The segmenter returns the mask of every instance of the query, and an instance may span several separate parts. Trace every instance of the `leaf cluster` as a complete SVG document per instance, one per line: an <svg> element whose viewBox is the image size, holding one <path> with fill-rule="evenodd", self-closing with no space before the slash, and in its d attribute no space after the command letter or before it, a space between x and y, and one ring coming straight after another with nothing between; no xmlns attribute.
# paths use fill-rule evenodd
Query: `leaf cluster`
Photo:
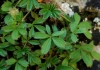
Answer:
<svg viewBox="0 0 100 70"><path fill-rule="evenodd" d="M0 31L0 70L11 70L9 69L13 68L13 70L31 70L32 65L33 66L37 66L33 69L37 68L39 70L45 70L53 68L53 70L76 70L77 68L77 62L81 60L83 60L85 64L89 67L91 67L93 63L93 59L98 60L100 60L100 54L94 51L94 48L92 40L90 43L79 43L79 39L78 36L79 34L83 34L89 39L91 39L92 36L90 32L89 33L89 29L91 29L91 25L90 22L86 21L81 21L81 16L76 13L71 17L70 17L66 14L62 14L61 11L56 8L55 4L45 3L38 3L37 0L22 0L16 1L18 0L13 0L9 1L7 0L2 4L1 9L4 15L4 20L5 26L2 26L1 30ZM28 16L30 13L30 17L33 18L32 22L26 22L26 19L27 21L29 17ZM48 22L48 19L52 19L56 22ZM60 20L59 25L56 21ZM12 13L7 13L11 11L12 9ZM28 13L23 13L26 11ZM38 9L38 13L37 11ZM13 12L13 16L12 14Z"/></svg>

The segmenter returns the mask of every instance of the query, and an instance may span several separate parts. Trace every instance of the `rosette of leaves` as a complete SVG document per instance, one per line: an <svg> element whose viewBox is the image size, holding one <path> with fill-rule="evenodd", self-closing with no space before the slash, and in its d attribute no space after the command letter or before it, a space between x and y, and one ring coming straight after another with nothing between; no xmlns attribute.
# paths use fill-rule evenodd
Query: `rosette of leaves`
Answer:
<svg viewBox="0 0 100 70"><path fill-rule="evenodd" d="M40 8L42 8L39 13L41 14L39 15L43 15L43 18L47 19L49 17L58 18L60 13L60 12L57 8L56 10L56 6L53 4L45 3L47 4L41 3L40 6Z"/></svg>

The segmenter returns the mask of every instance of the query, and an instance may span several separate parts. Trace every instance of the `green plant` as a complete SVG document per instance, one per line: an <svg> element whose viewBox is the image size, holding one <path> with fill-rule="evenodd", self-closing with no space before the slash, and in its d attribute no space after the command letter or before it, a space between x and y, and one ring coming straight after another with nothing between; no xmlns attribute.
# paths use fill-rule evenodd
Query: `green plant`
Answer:
<svg viewBox="0 0 100 70"><path fill-rule="evenodd" d="M58 10L57 9L55 5L56 4L42 3L38 3L37 0L19 0L18 2L15 0L8 1L8 0L2 4L0 13L3 12L2 15L6 15L3 22L6 24L1 28L0 33L0 70L31 70L32 65L37 70L45 70L49 69L56 70L76 70L77 68L77 62L81 60L82 59L87 66L90 67L91 67L93 63L93 59L98 60L100 60L100 54L94 51L93 48L93 44L92 40L90 43L79 43L79 39L78 36L79 34L83 34L89 39L91 39L92 35L89 33L89 29L91 29L91 26L89 22L87 21L80 22L81 18L76 12L72 17L70 17L65 14L61 14L62 11ZM33 18L31 23L30 19L31 20L29 17ZM50 19L52 19L53 22L51 23ZM30 16L28 17L29 14Z"/></svg>

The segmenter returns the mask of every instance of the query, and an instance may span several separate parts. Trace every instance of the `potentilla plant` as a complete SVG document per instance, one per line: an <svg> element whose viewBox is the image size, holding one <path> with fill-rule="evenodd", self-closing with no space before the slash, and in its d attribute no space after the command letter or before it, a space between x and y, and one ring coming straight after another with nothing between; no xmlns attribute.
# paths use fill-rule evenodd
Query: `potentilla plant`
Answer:
<svg viewBox="0 0 100 70"><path fill-rule="evenodd" d="M81 22L81 16L76 13L75 13L70 9L68 4L66 3L64 3L61 8L60 8L58 9L55 4L47 3L38 3L38 1L36 0L18 0L20 1L14 0L8 1L5 0L1 7L0 13L4 16L3 21L5 25L3 26L2 27L0 31L0 70L32 70L32 68L36 70L50 70L48 69L57 70L76 70L77 68L77 62L80 62L78 61L83 60L87 67L91 67L93 63L93 60L100 60L100 54L95 51L94 50L93 41L92 41L89 43L79 43L79 34L83 34L84 35L89 39L93 38L92 37L91 33L89 31L91 28L91 24L87 21L85 21ZM68 10L66 14L66 10L62 9L62 10L60 9L67 4L68 7L71 12L68 13L71 13L72 11L72 14L67 14L68 12Z"/></svg>

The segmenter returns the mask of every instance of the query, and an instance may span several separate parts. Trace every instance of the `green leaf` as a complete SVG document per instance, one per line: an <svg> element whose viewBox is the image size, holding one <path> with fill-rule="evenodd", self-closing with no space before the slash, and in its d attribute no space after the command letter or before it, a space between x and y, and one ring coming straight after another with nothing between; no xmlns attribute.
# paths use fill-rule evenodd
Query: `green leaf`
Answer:
<svg viewBox="0 0 100 70"><path fill-rule="evenodd" d="M7 26L5 26L1 29L5 32L10 32L14 30L14 26L16 25L11 25Z"/></svg>
<svg viewBox="0 0 100 70"><path fill-rule="evenodd" d="M76 57L70 60L70 63L76 63L81 60L81 56L77 56L79 57Z"/></svg>
<svg viewBox="0 0 100 70"><path fill-rule="evenodd" d="M30 11L32 10L33 6L33 1L31 0L29 0L27 4L27 10Z"/></svg>
<svg viewBox="0 0 100 70"><path fill-rule="evenodd" d="M19 31L18 32L22 35L25 36L23 35L27 35L27 32L25 28L21 28L17 30Z"/></svg>
<svg viewBox="0 0 100 70"><path fill-rule="evenodd" d="M29 37L31 38L34 34L35 30L34 32L34 27L31 27L30 31L29 29Z"/></svg>
<svg viewBox="0 0 100 70"><path fill-rule="evenodd" d="M81 18L80 17L76 12L74 15L75 22L78 24L79 23Z"/></svg>
<svg viewBox="0 0 100 70"><path fill-rule="evenodd" d="M10 7L11 9L12 3L10 1L6 1L2 4L1 9L3 11L9 11Z"/></svg>
<svg viewBox="0 0 100 70"><path fill-rule="evenodd" d="M78 26L79 28L83 28L90 29L92 28L91 24L87 21L83 21L85 22L81 22Z"/></svg>
<svg viewBox="0 0 100 70"><path fill-rule="evenodd" d="M18 29L16 29L12 32L11 37L12 35L12 39L17 40L19 37Z"/></svg>
<svg viewBox="0 0 100 70"><path fill-rule="evenodd" d="M49 25L46 25L46 30L48 34L51 34L51 30Z"/></svg>
<svg viewBox="0 0 100 70"><path fill-rule="evenodd" d="M46 19L50 17L52 13L51 11L47 10L48 11L44 14L43 18Z"/></svg>
<svg viewBox="0 0 100 70"><path fill-rule="evenodd" d="M43 54L49 53L47 52L50 50L51 44L51 38L50 38L46 40L43 44L41 48L42 55Z"/></svg>
<svg viewBox="0 0 100 70"><path fill-rule="evenodd" d="M79 25L75 22L71 23L70 22L70 26L71 32L73 32L77 29L77 25Z"/></svg>
<svg viewBox="0 0 100 70"><path fill-rule="evenodd" d="M9 58L11 59L6 60L7 65L13 65L17 60L13 58Z"/></svg>
<svg viewBox="0 0 100 70"><path fill-rule="evenodd" d="M84 44L86 45L81 45L81 48L80 49L85 51L92 52L94 48L94 46L89 44Z"/></svg>
<svg viewBox="0 0 100 70"><path fill-rule="evenodd" d="M56 25L52 25L53 32L57 32L58 30L57 26Z"/></svg>
<svg viewBox="0 0 100 70"><path fill-rule="evenodd" d="M38 4L37 0L33 0L33 5L34 3L35 8L39 8L39 2Z"/></svg>
<svg viewBox="0 0 100 70"><path fill-rule="evenodd" d="M15 68L15 70L24 70L22 66L20 64L16 63Z"/></svg>
<svg viewBox="0 0 100 70"><path fill-rule="evenodd" d="M7 42L2 42L4 43L0 43L0 47L1 49L4 48L8 47L10 44Z"/></svg>
<svg viewBox="0 0 100 70"><path fill-rule="evenodd" d="M22 0L19 5L21 7L25 7L23 6L27 5L28 0Z"/></svg>
<svg viewBox="0 0 100 70"><path fill-rule="evenodd" d="M36 19L35 19L32 24L43 24L43 22L47 19L44 19L40 17Z"/></svg>
<svg viewBox="0 0 100 70"><path fill-rule="evenodd" d="M18 62L21 66L26 67L27 67L29 63L25 60L24 59L20 59L19 61L18 59Z"/></svg>
<svg viewBox="0 0 100 70"><path fill-rule="evenodd" d="M31 11L31 14L32 18L36 18L35 19L39 18L38 15L37 13L36 15L36 12Z"/></svg>
<svg viewBox="0 0 100 70"><path fill-rule="evenodd" d="M55 70L75 70L73 68L69 66L64 66L60 65L58 66L57 66Z"/></svg>
<svg viewBox="0 0 100 70"><path fill-rule="evenodd" d="M15 42L10 35L8 36L6 36L5 39L12 44L15 44Z"/></svg>
<svg viewBox="0 0 100 70"><path fill-rule="evenodd" d="M53 33L52 36L58 36L64 34L64 30L60 31L58 31Z"/></svg>
<svg viewBox="0 0 100 70"><path fill-rule="evenodd" d="M89 39L93 38L92 37L91 33L88 31L87 31L83 34Z"/></svg>
<svg viewBox="0 0 100 70"><path fill-rule="evenodd" d="M7 51L6 51L2 49L0 49L0 55L4 57L7 55Z"/></svg>
<svg viewBox="0 0 100 70"><path fill-rule="evenodd" d="M14 46L10 46L5 48L7 49L5 50L10 51L15 51L16 50Z"/></svg>
<svg viewBox="0 0 100 70"><path fill-rule="evenodd" d="M92 58L90 55L83 51L81 51L82 58L84 62L87 66L87 67L91 67L93 63Z"/></svg>
<svg viewBox="0 0 100 70"><path fill-rule="evenodd" d="M35 25L36 28L41 32L45 33L45 27L40 25Z"/></svg>
<svg viewBox="0 0 100 70"><path fill-rule="evenodd" d="M76 35L72 33L71 35L71 39L75 44L78 40L78 39Z"/></svg>
<svg viewBox="0 0 100 70"><path fill-rule="evenodd" d="M92 51L91 54L94 59L99 61L100 59L100 54L94 51Z"/></svg>
<svg viewBox="0 0 100 70"><path fill-rule="evenodd" d="M62 66L68 66L68 58L65 58L62 62Z"/></svg>
<svg viewBox="0 0 100 70"><path fill-rule="evenodd" d="M38 40L31 40L27 42L31 43L29 44L35 45L39 45L40 44Z"/></svg>
<svg viewBox="0 0 100 70"><path fill-rule="evenodd" d="M65 49L66 43L62 38L56 37L54 37L52 38L55 45L57 45L57 47L64 49Z"/></svg>
<svg viewBox="0 0 100 70"><path fill-rule="evenodd" d="M34 38L39 39L44 39L49 37L50 36L44 33L39 32L35 32L34 34Z"/></svg>
<svg viewBox="0 0 100 70"><path fill-rule="evenodd" d="M78 56L80 59L81 53L80 55L80 50L76 50L70 53L70 58L73 59L77 58Z"/></svg>
<svg viewBox="0 0 100 70"><path fill-rule="evenodd" d="M52 64L54 64L54 65L59 63L60 61L60 59L56 56L55 56L51 58Z"/></svg>
<svg viewBox="0 0 100 70"><path fill-rule="evenodd" d="M85 33L86 32L86 28L80 28L76 30L75 33L80 34L81 33Z"/></svg>
<svg viewBox="0 0 100 70"><path fill-rule="evenodd" d="M41 63L40 57L39 59L38 57L33 55L34 54L28 54L28 63L29 61L30 65L34 65L34 63L38 64L42 64Z"/></svg>
<svg viewBox="0 0 100 70"><path fill-rule="evenodd" d="M9 25L14 24L15 24L15 22L11 16L11 14L10 16L9 14L5 16L4 20L5 24Z"/></svg>

